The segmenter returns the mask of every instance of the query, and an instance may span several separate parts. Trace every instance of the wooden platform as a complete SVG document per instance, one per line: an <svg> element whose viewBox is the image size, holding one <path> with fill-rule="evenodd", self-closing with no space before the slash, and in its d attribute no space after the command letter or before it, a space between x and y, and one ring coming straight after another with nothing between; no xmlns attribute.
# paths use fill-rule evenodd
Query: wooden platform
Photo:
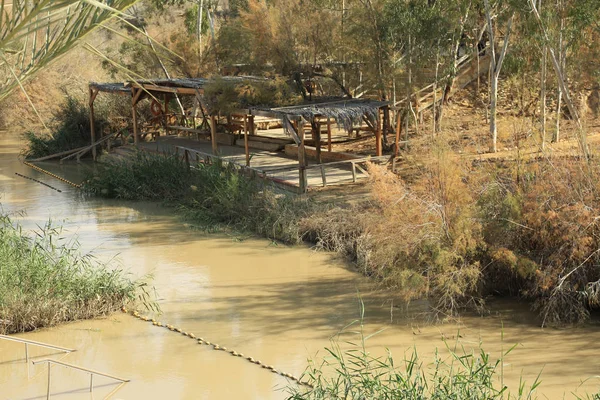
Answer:
<svg viewBox="0 0 600 400"><path fill-rule="evenodd" d="M254 149L251 153L251 167L265 174L268 178L292 187L299 187L299 169L298 160L281 152L273 152ZM337 163L333 165L323 164L324 172L315 161L309 161L306 171L309 188L323 187L323 172L325 173L327 185L336 185L363 180L369 176L359 167L352 171L352 166L349 162ZM177 146L193 149L204 153L211 154L211 145L209 141L195 140L188 138L170 136L158 138L155 142L139 143L140 148L150 151L164 153L174 153ZM245 155L243 147L222 145L219 148L219 156L225 160L234 162L239 165L245 165Z"/></svg>

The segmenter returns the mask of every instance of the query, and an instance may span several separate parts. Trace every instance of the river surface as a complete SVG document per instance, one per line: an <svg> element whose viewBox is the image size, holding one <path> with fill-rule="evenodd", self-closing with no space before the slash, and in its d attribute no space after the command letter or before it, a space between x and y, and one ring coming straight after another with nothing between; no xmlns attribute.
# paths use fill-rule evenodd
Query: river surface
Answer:
<svg viewBox="0 0 600 400"><path fill-rule="evenodd" d="M364 331L368 334L384 330L367 341L368 350L382 355L388 347L398 362L416 348L425 364L431 363L436 348L446 354L444 338L470 351L481 344L494 360L514 344L519 344L504 360L504 381L516 392L520 375L531 383L541 371L541 398L572 398L571 392L597 391L600 387L600 331L597 324L560 330L539 328L539 322L527 306L513 301L494 302L488 316L463 316L459 322L430 324L425 305L416 302L407 308L389 292L383 292L335 256L300 247L291 248L265 240L242 238L235 235L209 234L193 230L167 208L158 205L83 198L75 188L25 166L17 159L22 143L7 132L0 132L0 182L1 202L5 212L22 213L19 219L28 230L51 221L64 227L64 237L77 236L85 251L93 251L101 260L116 258L121 267L136 277L152 274L162 313L160 320L298 376L304 371L308 359L324 355L331 337L359 316L359 292L365 304ZM224 352L212 350L180 335L120 313L104 319L77 322L16 336L78 350L66 355L30 346L30 357L49 357L132 380L120 387L108 378L94 377L94 392L89 394L89 374L57 366L52 368L51 399L187 399L285 399L287 379ZM46 399L47 366L24 363L24 345L0 340L0 399ZM78 182L90 165L39 164L44 168ZM35 178L60 189L62 193L18 176L15 172Z"/></svg>

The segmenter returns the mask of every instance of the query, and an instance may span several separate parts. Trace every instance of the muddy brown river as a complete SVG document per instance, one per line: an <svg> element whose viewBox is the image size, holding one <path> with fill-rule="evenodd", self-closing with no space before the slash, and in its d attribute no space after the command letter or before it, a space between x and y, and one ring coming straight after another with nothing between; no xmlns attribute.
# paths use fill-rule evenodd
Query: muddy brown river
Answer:
<svg viewBox="0 0 600 400"><path fill-rule="evenodd" d="M331 337L359 316L357 292L363 297L366 310L364 325L366 334L385 329L367 341L368 349L375 354L383 354L387 346L399 361L415 347L425 364L431 362L436 348L446 355L444 337L454 343L459 330L458 344L469 351L481 344L493 359L515 343L519 346L504 360L505 382L516 392L520 375L531 383L541 371L542 384L538 392L541 398L558 399L600 389L600 331L597 324L567 329L542 329L527 306L513 301L495 301L488 316L463 316L459 322L429 323L424 304L416 303L407 308L390 293L382 291L331 254L319 253L303 247L288 247L265 240L241 238L236 235L210 234L192 230L168 209L157 205L82 198L78 190L23 165L17 158L22 142L5 132L0 132L0 181L1 203L6 213L23 212L19 219L29 230L50 220L63 226L66 238L76 234L84 249L105 260L115 257L122 267L136 277L152 274L162 313L159 320L255 358L291 374L300 375L307 365L307 359L322 355ZM224 352L211 349L183 336L120 313L104 319L78 322L15 336L77 349L74 353L63 355L47 349L29 347L29 355L35 359L48 357L130 379L128 383L119 386L107 378L94 377L94 392L89 394L89 374L57 366L52 368L51 399L284 399L287 379ZM47 366L26 364L24 345L0 340L0 399L46 399ZM92 166L41 163L44 168L76 181ZM60 189L62 193L17 176L15 172L35 178Z"/></svg>

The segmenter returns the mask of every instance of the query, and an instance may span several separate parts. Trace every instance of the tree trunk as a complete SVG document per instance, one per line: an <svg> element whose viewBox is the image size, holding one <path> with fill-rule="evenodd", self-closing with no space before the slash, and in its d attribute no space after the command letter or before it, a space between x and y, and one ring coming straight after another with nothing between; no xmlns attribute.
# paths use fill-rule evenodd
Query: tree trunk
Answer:
<svg viewBox="0 0 600 400"><path fill-rule="evenodd" d="M548 48L556 75L566 103L572 118L576 122L579 133L579 143L583 154L586 159L589 158L589 151L587 147L587 138L577 111L571 99L561 63L564 59L566 52L564 48L562 50L563 58L557 58L555 51L549 44L550 43L549 38L538 11L533 0L529 0L530 4L544 36L544 39ZM559 55L561 52L559 48Z"/></svg>
<svg viewBox="0 0 600 400"><path fill-rule="evenodd" d="M490 133L491 137L490 152L497 152L497 125L496 121L497 107L497 94L499 77L503 62L505 58L508 46L514 13L511 16L508 22L505 35L503 47L497 61L496 61L495 38L495 34L493 25L489 0L484 0L488 31L490 42L491 55L490 66L490 80Z"/></svg>
<svg viewBox="0 0 600 400"><path fill-rule="evenodd" d="M497 109L497 95L498 81L498 77L494 72L492 74L490 85L490 125L491 143L489 151L494 153L497 152L497 125L496 121Z"/></svg>
<svg viewBox="0 0 600 400"><path fill-rule="evenodd" d="M545 148L546 140L546 90L547 68L547 50L545 45L543 48L541 72L541 86L540 101L541 105L540 118L541 130L542 150L546 149Z"/></svg>
<svg viewBox="0 0 600 400"><path fill-rule="evenodd" d="M436 110L437 104L437 84L439 72L439 57L440 53L439 40L438 45L436 53L436 57L435 76L433 86L433 93L432 116L432 121L433 125L432 130L432 139L438 131L437 122Z"/></svg>
<svg viewBox="0 0 600 400"><path fill-rule="evenodd" d="M543 151L545 149L546 141L546 90L547 68L547 50L545 44L542 49L541 81L540 104L541 105L540 109L541 139L542 144L541 145ZM542 5L542 0L539 0L538 6L540 10Z"/></svg>
<svg viewBox="0 0 600 400"><path fill-rule="evenodd" d="M553 142L558 142L560 139L561 117L562 113L561 111L562 105L562 90L560 84L558 86L558 94L556 114L556 125L553 140ZM564 28L564 19L561 17L559 36L558 45L558 56L561 61L561 71L564 75L565 70L563 60L563 34L562 32ZM560 9L561 4L560 0L557 3L557 9L561 10Z"/></svg>

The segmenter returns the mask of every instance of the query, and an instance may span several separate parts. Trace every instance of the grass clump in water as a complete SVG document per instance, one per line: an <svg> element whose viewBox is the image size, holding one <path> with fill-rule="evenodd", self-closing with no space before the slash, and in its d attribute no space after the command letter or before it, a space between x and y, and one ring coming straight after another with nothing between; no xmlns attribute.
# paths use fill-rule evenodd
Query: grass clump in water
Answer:
<svg viewBox="0 0 600 400"><path fill-rule="evenodd" d="M349 324L337 335L332 338L330 347L326 349L326 356L309 360L308 366L300 379L305 385L290 384L284 389L288 395L287 400L414 399L427 400L529 400L538 398L537 392L541 384L541 372L531 385L527 385L521 376L519 384L512 393L504 381L504 369L505 359L518 345L514 345L501 353L500 359L494 359L480 347L469 350L461 345L444 340L447 356L436 350L432 363L424 363L415 349L399 363L393 358L390 350L386 349L385 356L372 355L367 348L367 341L378 333L366 335L363 327L364 305L361 300L360 305L361 318ZM600 399L600 393L590 395L573 395L575 399Z"/></svg>
<svg viewBox="0 0 600 400"><path fill-rule="evenodd" d="M149 301L145 282L128 279L122 270L115 269L94 259L91 254L81 255L78 242L66 242L60 235L60 230L48 224L40 231L30 236L23 232L21 226L12 222L8 215L0 215L0 333L17 333L55 325L62 322L93 318L110 314L126 304L139 301L148 307L155 308Z"/></svg>

